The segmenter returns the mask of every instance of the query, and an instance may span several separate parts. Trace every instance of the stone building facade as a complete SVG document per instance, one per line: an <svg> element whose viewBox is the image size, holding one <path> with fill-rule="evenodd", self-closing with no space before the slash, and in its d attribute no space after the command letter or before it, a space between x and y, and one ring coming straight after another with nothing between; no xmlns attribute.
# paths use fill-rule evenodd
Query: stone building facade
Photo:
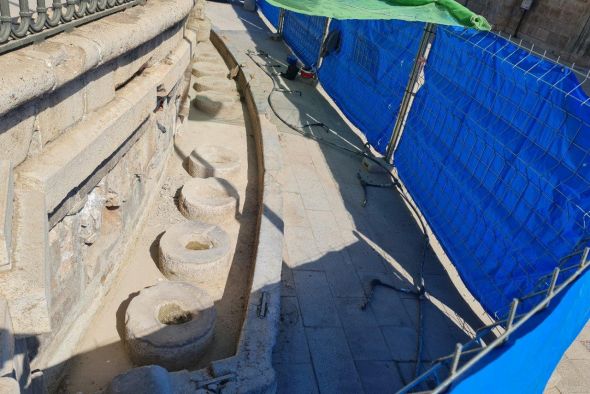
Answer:
<svg viewBox="0 0 590 394"><path fill-rule="evenodd" d="M584 67L590 67L590 0L461 0L462 3L474 11L486 17L494 26L494 30L509 34L535 45L541 51L547 50L551 54Z"/></svg>

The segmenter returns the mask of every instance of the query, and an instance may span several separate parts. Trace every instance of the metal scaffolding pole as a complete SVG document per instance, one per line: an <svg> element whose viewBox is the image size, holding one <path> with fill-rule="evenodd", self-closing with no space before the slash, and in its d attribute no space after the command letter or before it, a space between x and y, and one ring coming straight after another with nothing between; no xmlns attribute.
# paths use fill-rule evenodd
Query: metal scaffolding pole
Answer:
<svg viewBox="0 0 590 394"><path fill-rule="evenodd" d="M324 24L324 28L322 34L320 46L318 53L316 62L315 64L316 70L319 70L321 63L322 59L322 55L324 48L325 41L328 35L329 31L329 27L332 19L330 18L326 18L326 20Z"/></svg>
<svg viewBox="0 0 590 394"><path fill-rule="evenodd" d="M277 29L277 33L279 37L282 37L284 28L284 23L286 10L282 8L280 9L278 25Z"/></svg>
<svg viewBox="0 0 590 394"><path fill-rule="evenodd" d="M405 124L415 95L419 87L418 82L429 51L431 41L435 33L436 26L431 23L426 23L424 30L409 78L394 127L391 138L387 147L386 154L386 161L390 164Z"/></svg>

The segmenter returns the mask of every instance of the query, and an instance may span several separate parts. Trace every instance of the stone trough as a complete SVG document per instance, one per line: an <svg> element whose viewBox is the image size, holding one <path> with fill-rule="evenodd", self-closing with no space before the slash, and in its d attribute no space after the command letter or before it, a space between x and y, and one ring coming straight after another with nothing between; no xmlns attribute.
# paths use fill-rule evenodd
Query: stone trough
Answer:
<svg viewBox="0 0 590 394"><path fill-rule="evenodd" d="M205 145L199 147L192 151L188 159L188 171L192 177L204 178L213 177L230 178L236 175L240 169L240 163L236 153L230 149L221 146L211 145Z"/></svg>
<svg viewBox="0 0 590 394"><path fill-rule="evenodd" d="M170 370L178 370L193 366L207 349L213 338L213 332L216 319L216 313L212 298L203 290L188 283L180 282L160 282L154 286L144 289L132 300L127 308L125 320L125 342L133 362L138 365L158 364Z"/></svg>
<svg viewBox="0 0 590 394"><path fill-rule="evenodd" d="M159 262L161 271L171 280L186 281L198 284L205 284L213 278L225 276L230 259L230 237L225 231L216 226L197 221L189 221L175 224L165 232L159 243Z"/></svg>
<svg viewBox="0 0 590 394"><path fill-rule="evenodd" d="M179 209L186 218L193 220L199 220L208 223L222 223L227 221L236 215L239 197L233 186L227 181L223 179L212 177L207 178L194 178L185 183L181 191L179 202Z"/></svg>

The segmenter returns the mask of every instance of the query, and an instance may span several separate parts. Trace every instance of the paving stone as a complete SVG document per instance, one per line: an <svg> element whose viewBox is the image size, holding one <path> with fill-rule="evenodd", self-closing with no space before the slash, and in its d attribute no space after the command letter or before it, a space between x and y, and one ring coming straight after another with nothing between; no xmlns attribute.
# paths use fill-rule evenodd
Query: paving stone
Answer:
<svg viewBox="0 0 590 394"><path fill-rule="evenodd" d="M394 290L380 286L375 286L370 302L370 306L374 313L379 325L403 326L410 327L411 325L411 320L408 314L400 296L400 293Z"/></svg>
<svg viewBox="0 0 590 394"><path fill-rule="evenodd" d="M353 326L345 326L344 328L348 343L350 349L354 360L391 360L391 357L389 349L384 339L380 329L377 327L364 327L351 325Z"/></svg>
<svg viewBox="0 0 590 394"><path fill-rule="evenodd" d="M307 341L299 308L297 297L281 297L281 311L279 331L277 342L273 351L274 363L311 363Z"/></svg>
<svg viewBox="0 0 590 394"><path fill-rule="evenodd" d="M360 308L365 303L365 298L339 298L336 300L338 313L343 327L377 327L378 325L373 312L370 306L364 309Z"/></svg>
<svg viewBox="0 0 590 394"><path fill-rule="evenodd" d="M412 361L416 359L417 333L415 329L410 327L390 326L381 327L383 335L389 347L393 360L400 361Z"/></svg>
<svg viewBox="0 0 590 394"><path fill-rule="evenodd" d="M386 273L386 269L385 262L378 252L373 249L362 240L357 239L357 242L347 246L346 251L349 255L352 262L358 272Z"/></svg>
<svg viewBox="0 0 590 394"><path fill-rule="evenodd" d="M346 338L342 328L336 327L324 327L320 328L306 328L306 333L309 341L311 354L320 392L323 394L335 393L336 394L343 394L347 393L354 394L362 393L363 389L347 344Z"/></svg>
<svg viewBox="0 0 590 394"><path fill-rule="evenodd" d="M337 312L334 299L331 294L325 274L323 272L294 270L294 277L299 304L303 318L304 327L315 327L340 326L340 323Z"/></svg>
<svg viewBox="0 0 590 394"><path fill-rule="evenodd" d="M393 361L356 361L355 364L363 386L365 394L379 394L396 393L403 385L403 383L396 366Z"/></svg>
<svg viewBox="0 0 590 394"><path fill-rule="evenodd" d="M320 250L326 252L341 248L342 246L342 237L337 223L332 212L308 210L307 215L316 243Z"/></svg>
<svg viewBox="0 0 590 394"><path fill-rule="evenodd" d="M306 218L306 212L302 202L301 197L298 193L283 193L283 218L285 222L285 225L294 226L307 226L309 225Z"/></svg>
<svg viewBox="0 0 590 394"><path fill-rule="evenodd" d="M317 181L311 181L307 182L298 182L299 189L305 208L309 210L322 211L330 211L331 207L328 199L324 190L321 182Z"/></svg>
<svg viewBox="0 0 590 394"><path fill-rule="evenodd" d="M286 247L288 254L288 258L286 262L289 267L293 269L300 268L310 270L323 270L321 263L317 262L321 255L310 228L306 227L292 226L285 226L284 234Z"/></svg>
<svg viewBox="0 0 590 394"><path fill-rule="evenodd" d="M570 346L566 353L567 357L571 360L590 360L590 344L586 347L581 340L576 340Z"/></svg>
<svg viewBox="0 0 590 394"><path fill-rule="evenodd" d="M584 365L578 362L574 362L566 358L563 358L556 371L561 376L556 385L560 392L571 394L587 394L590 386L590 374L586 371L590 371L590 362L588 362Z"/></svg>
<svg viewBox="0 0 590 394"><path fill-rule="evenodd" d="M296 179L299 184L310 182L319 182L323 183L319 176L313 163L292 163L291 166Z"/></svg>
<svg viewBox="0 0 590 394"><path fill-rule="evenodd" d="M336 251L330 252L321 257L321 264L325 270L327 279L330 285L332 292L335 297L364 297L364 292L359 278L354 268L351 263L347 254L341 251Z"/></svg>
<svg viewBox="0 0 590 394"><path fill-rule="evenodd" d="M301 364L291 363L286 364L275 364L274 366L277 373L277 393L286 394L312 394L319 393L316 382L313 367L310 363Z"/></svg>

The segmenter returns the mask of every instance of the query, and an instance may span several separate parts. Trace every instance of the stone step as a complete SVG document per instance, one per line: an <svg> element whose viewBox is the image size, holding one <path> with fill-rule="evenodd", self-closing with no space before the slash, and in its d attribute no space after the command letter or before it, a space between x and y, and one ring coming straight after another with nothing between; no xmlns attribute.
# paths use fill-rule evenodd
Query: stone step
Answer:
<svg viewBox="0 0 590 394"><path fill-rule="evenodd" d="M231 80L226 78L222 78L217 76L205 76L201 77L197 77L193 86L196 92L213 91L225 92L232 91L236 91L236 87L235 83Z"/></svg>
<svg viewBox="0 0 590 394"><path fill-rule="evenodd" d="M202 92L198 92L193 99L193 106L206 114L214 116L217 119L233 119L237 118L243 114L243 111L239 95L234 93L211 91L206 91Z"/></svg>
<svg viewBox="0 0 590 394"><path fill-rule="evenodd" d="M224 64L210 61L197 60L193 65L191 73L196 77L209 76L227 77L229 71Z"/></svg>

